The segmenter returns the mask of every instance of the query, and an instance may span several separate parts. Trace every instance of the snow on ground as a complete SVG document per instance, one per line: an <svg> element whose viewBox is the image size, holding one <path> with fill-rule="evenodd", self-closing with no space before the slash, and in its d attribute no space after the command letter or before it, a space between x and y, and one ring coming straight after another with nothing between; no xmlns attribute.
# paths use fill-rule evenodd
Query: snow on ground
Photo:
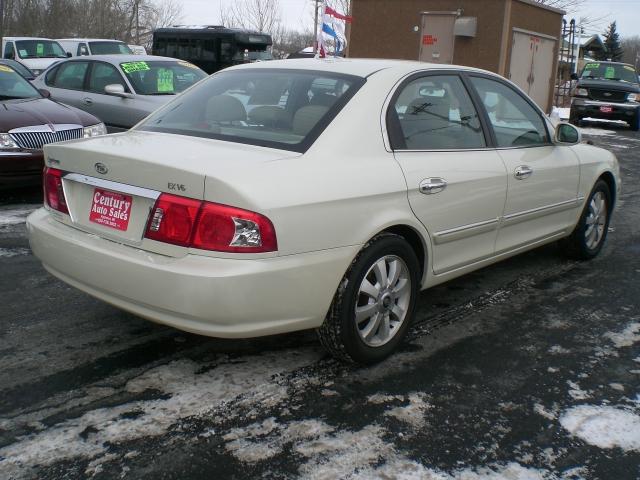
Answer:
<svg viewBox="0 0 640 480"><path fill-rule="evenodd" d="M26 248L14 248L10 249L2 248L0 246L0 257L13 257L18 256L27 255L31 253L30 249Z"/></svg>
<svg viewBox="0 0 640 480"><path fill-rule="evenodd" d="M559 420L561 425L574 436L579 438L591 445L606 449L618 447L626 451L640 451L640 416L630 410L621 407L581 405L569 409L562 414Z"/></svg>
<svg viewBox="0 0 640 480"><path fill-rule="evenodd" d="M5 209L0 209L0 227L25 223L26 217L35 210L42 206L39 204L34 205L14 206L9 206Z"/></svg>
<svg viewBox="0 0 640 480"><path fill-rule="evenodd" d="M103 456L103 461L109 460L108 445L131 440L161 435L167 432L171 426L189 417L208 414L230 403L236 405L255 406L256 411L264 410L288 398L288 389L273 379L316 362L321 358L320 350L306 349L262 353L259 358L245 357L242 362L226 363L222 361L203 372L201 364L188 360L179 360L150 370L125 384L125 392L139 393L149 390L163 392L168 398L135 401L111 407L92 410L77 418L65 421L42 432L30 435L0 450L0 469L10 476L28 475L28 467L43 466L78 457L92 458ZM100 461L95 461L92 468L99 468Z"/></svg>
<svg viewBox="0 0 640 480"><path fill-rule="evenodd" d="M640 322L632 322L621 332L609 332L604 335L612 341L617 348L627 347L631 346L635 343L640 341Z"/></svg>

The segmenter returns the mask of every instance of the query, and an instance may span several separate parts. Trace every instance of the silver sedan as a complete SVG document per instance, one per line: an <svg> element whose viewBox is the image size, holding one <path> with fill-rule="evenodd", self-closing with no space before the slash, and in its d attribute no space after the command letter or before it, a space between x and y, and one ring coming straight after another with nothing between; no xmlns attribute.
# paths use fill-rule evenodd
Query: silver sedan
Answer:
<svg viewBox="0 0 640 480"><path fill-rule="evenodd" d="M176 95L207 76L206 73L191 63L172 58L146 55L102 55L72 58L55 64L32 82L37 88L46 89L51 93L52 99L79 108L96 116L104 122L110 132L124 131L130 128Z"/></svg>

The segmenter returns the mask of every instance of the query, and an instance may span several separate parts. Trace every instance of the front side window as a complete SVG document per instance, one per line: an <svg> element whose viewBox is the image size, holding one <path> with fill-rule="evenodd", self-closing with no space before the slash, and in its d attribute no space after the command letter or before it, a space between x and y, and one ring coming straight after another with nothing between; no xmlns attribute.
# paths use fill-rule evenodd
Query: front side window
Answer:
<svg viewBox="0 0 640 480"><path fill-rule="evenodd" d="M5 65L0 65L0 100L4 100L30 98L36 98L41 97L40 93L25 79L10 67Z"/></svg>
<svg viewBox="0 0 640 480"><path fill-rule="evenodd" d="M388 121L394 125L389 128L393 148L405 150L472 149L486 147L485 138L478 115L460 78L454 75L432 75L415 79L403 87L390 107Z"/></svg>
<svg viewBox="0 0 640 480"><path fill-rule="evenodd" d="M105 93L105 88L107 85L118 84L122 85L125 89L127 91L126 85L116 67L110 64L99 62L95 62L89 76L89 90L98 93Z"/></svg>
<svg viewBox="0 0 640 480"><path fill-rule="evenodd" d="M495 134L498 147L507 148L524 147L542 145L549 143L548 136L544 121L536 109L518 92L501 82L482 77L471 77L471 81L478 93L486 109Z"/></svg>
<svg viewBox="0 0 640 480"><path fill-rule="evenodd" d="M296 151L305 151L364 82L364 78L315 71L264 69L248 70L244 69L240 71L227 71L216 74L145 120L138 129L217 139Z"/></svg>
<svg viewBox="0 0 640 480"><path fill-rule="evenodd" d="M125 54L129 55L133 53L131 49L125 44L120 42L98 42L94 41L89 43L90 48L92 56L93 55Z"/></svg>
<svg viewBox="0 0 640 480"><path fill-rule="evenodd" d="M122 63L119 65L133 87L136 93L143 95L173 95L183 91L207 76L206 73L191 63L183 61L136 61Z"/></svg>
<svg viewBox="0 0 640 480"><path fill-rule="evenodd" d="M14 57L14 46L13 42L7 42L5 46L3 57L6 59L13 59Z"/></svg>
<svg viewBox="0 0 640 480"><path fill-rule="evenodd" d="M49 40L23 40L19 41L16 41L16 47L18 51L18 55L23 59L40 58L67 58L66 54L62 47L57 42Z"/></svg>
<svg viewBox="0 0 640 480"><path fill-rule="evenodd" d="M88 66L88 62L68 62L61 65L58 69L55 77L52 82L52 86L58 88L77 90L82 90L84 87L84 82L85 76Z"/></svg>
<svg viewBox="0 0 640 480"><path fill-rule="evenodd" d="M81 42L78 46L77 51L77 56L88 56L89 54L89 52L86 44L82 43Z"/></svg>

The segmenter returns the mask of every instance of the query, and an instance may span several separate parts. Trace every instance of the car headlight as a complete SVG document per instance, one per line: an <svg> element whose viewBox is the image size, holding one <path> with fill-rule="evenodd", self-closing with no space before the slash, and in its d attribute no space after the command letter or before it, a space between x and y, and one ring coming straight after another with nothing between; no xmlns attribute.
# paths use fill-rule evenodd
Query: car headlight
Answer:
<svg viewBox="0 0 640 480"><path fill-rule="evenodd" d="M18 144L13 140L9 134L5 133L0 133L0 150L5 150L18 149L20 148Z"/></svg>
<svg viewBox="0 0 640 480"><path fill-rule="evenodd" d="M577 88L576 91L576 96L580 96L587 97L588 95L588 90L585 88Z"/></svg>
<svg viewBox="0 0 640 480"><path fill-rule="evenodd" d="M627 95L627 101L634 102L638 102L640 99L640 94L632 93L631 93Z"/></svg>
<svg viewBox="0 0 640 480"><path fill-rule="evenodd" d="M105 135L107 132L106 127L104 123L100 123L95 125L84 127L84 138L89 138L101 135Z"/></svg>

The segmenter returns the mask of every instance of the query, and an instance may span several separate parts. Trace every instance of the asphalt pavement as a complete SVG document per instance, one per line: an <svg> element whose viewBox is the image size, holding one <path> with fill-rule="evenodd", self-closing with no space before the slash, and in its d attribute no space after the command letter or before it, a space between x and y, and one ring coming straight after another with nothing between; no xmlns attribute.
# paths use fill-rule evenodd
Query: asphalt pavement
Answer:
<svg viewBox="0 0 640 480"><path fill-rule="evenodd" d="M623 189L604 250L593 262L566 260L555 245L549 245L421 293L415 325L401 351L378 366L363 368L342 365L325 355L312 332L238 341L205 338L150 323L85 295L50 276L30 252L24 224L25 216L42 202L39 189L0 193L0 470L0 479L152 478L157 479L435 479L439 480L640 479L640 134L607 124L586 126L586 138L615 152L622 166Z"/></svg>

